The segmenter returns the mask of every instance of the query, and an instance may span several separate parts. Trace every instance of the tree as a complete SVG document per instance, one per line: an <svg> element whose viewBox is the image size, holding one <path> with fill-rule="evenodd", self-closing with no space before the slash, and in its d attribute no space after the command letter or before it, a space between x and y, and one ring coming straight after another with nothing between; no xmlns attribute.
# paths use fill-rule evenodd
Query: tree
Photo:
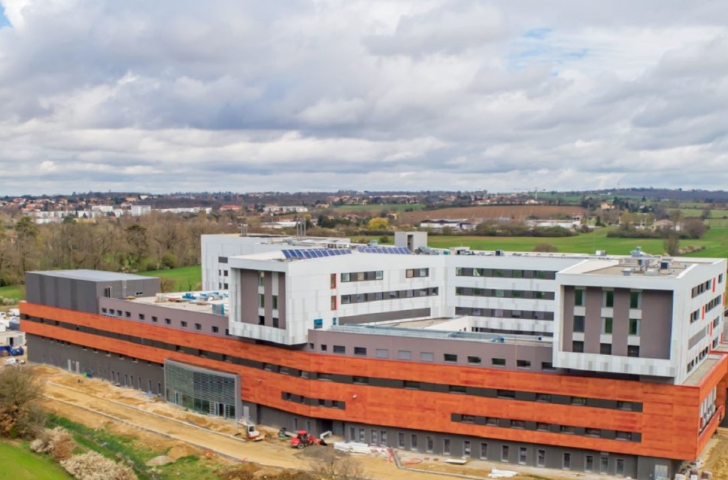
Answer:
<svg viewBox="0 0 728 480"><path fill-rule="evenodd" d="M558 248L552 244L548 243L540 243L536 245L535 245L533 249L533 252L558 252Z"/></svg>
<svg viewBox="0 0 728 480"><path fill-rule="evenodd" d="M312 465L312 469L316 478L323 480L363 480L367 478L367 474L360 463L355 459L348 455L338 453L334 450L326 450L323 456L315 461Z"/></svg>
<svg viewBox="0 0 728 480"><path fill-rule="evenodd" d="M373 218L368 222L367 227L370 230L387 230L389 227L389 221L384 218L376 217L378 218Z"/></svg>
<svg viewBox="0 0 728 480"><path fill-rule="evenodd" d="M671 256L675 256L679 255L680 250L679 243L679 237L677 233L673 231L669 232L664 240L664 248L666 253Z"/></svg>
<svg viewBox="0 0 728 480"><path fill-rule="evenodd" d="M29 368L21 368L5 367L0 373L0 436L14 438L35 438L43 429L45 418L38 404L42 394L42 384L36 372Z"/></svg>
<svg viewBox="0 0 728 480"><path fill-rule="evenodd" d="M690 218L685 221L683 225L683 230L691 237L689 238L697 239L701 238L705 233L707 229L703 221L697 218Z"/></svg>

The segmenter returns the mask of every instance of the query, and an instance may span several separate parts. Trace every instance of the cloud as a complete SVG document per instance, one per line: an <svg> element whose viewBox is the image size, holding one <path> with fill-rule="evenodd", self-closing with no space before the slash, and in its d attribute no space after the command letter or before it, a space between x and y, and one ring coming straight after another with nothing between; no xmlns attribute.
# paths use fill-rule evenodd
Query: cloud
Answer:
<svg viewBox="0 0 728 480"><path fill-rule="evenodd" d="M71 192L87 188L148 191L213 190L459 189L520 190L644 185L693 188L724 188L726 183L728 94L728 31L726 2L613 1L606 4L513 0L509 3L464 0L368 1L295 0L288 2L170 1L0 0L8 26L0 27L0 191L6 194Z"/></svg>

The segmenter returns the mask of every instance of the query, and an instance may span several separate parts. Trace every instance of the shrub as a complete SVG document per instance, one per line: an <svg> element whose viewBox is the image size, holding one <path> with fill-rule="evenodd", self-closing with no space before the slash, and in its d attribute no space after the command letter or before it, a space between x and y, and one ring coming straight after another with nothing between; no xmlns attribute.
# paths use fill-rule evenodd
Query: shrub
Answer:
<svg viewBox="0 0 728 480"><path fill-rule="evenodd" d="M115 462L95 452L89 452L83 454L74 456L69 459L62 461L61 464L67 472L79 480L135 480L138 478L130 467Z"/></svg>
<svg viewBox="0 0 728 480"><path fill-rule="evenodd" d="M38 453L44 453L51 454L56 461L61 461L69 459L72 455L75 448L76 444L69 432L59 426L53 429L46 429L30 445L31 450Z"/></svg>

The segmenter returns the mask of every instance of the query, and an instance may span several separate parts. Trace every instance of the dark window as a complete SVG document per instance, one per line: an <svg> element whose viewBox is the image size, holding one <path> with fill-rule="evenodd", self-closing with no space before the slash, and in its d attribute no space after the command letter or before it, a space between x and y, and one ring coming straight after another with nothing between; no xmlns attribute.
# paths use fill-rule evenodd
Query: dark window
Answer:
<svg viewBox="0 0 728 480"><path fill-rule="evenodd" d="M405 380L404 382L403 380L403 387L406 389L420 389L420 382L412 381Z"/></svg>
<svg viewBox="0 0 728 480"><path fill-rule="evenodd" d="M454 385L450 385L449 388L449 392L452 393L466 393L466 387L464 386Z"/></svg>
<svg viewBox="0 0 728 480"><path fill-rule="evenodd" d="M600 437L601 435L601 431L600 429L592 428L587 428L585 429L585 433L587 436Z"/></svg>
<svg viewBox="0 0 728 480"><path fill-rule="evenodd" d="M333 352L336 353L345 354L346 348L345 350L345 346L335 345L333 347Z"/></svg>
<svg viewBox="0 0 728 480"><path fill-rule="evenodd" d="M604 343L600 344L600 354L607 355L611 355L612 351L612 345L607 343Z"/></svg>
<svg viewBox="0 0 728 480"><path fill-rule="evenodd" d="M546 423L542 423L540 422L538 423L537 424L537 430L542 431L549 431L550 429L550 424Z"/></svg>
<svg viewBox="0 0 728 480"><path fill-rule="evenodd" d="M457 362L458 357L457 356L456 354L444 354L444 361L449 362Z"/></svg>
<svg viewBox="0 0 728 480"><path fill-rule="evenodd" d="M580 397L571 397L571 404L574 405L585 406L586 404L586 398Z"/></svg>
<svg viewBox="0 0 728 480"><path fill-rule="evenodd" d="M279 328L279 319L274 317L273 319L272 317L272 326L275 328Z"/></svg>
<svg viewBox="0 0 728 480"><path fill-rule="evenodd" d="M320 347L321 351L327 351L327 345L325 344L321 344Z"/></svg>
<svg viewBox="0 0 728 480"><path fill-rule="evenodd" d="M362 356L366 356L367 354L367 349L364 347L355 347L354 350L354 354L357 355Z"/></svg>
<svg viewBox="0 0 728 480"><path fill-rule="evenodd" d="M583 333L585 330L585 317L583 316L574 316L573 328L573 332L578 333Z"/></svg>
<svg viewBox="0 0 728 480"><path fill-rule="evenodd" d="M138 314L140 320L145 320L145 315L141 313Z"/></svg>
<svg viewBox="0 0 728 480"><path fill-rule="evenodd" d="M473 364L480 364L481 362L481 357L473 356L468 356L467 358L467 362Z"/></svg>
<svg viewBox="0 0 728 480"><path fill-rule="evenodd" d="M509 398L514 399L515 397L515 391L507 390L499 390L501 389L497 390L497 397L502 398Z"/></svg>
<svg viewBox="0 0 728 480"><path fill-rule="evenodd" d="M584 306L584 290L579 289L575 289L575 306Z"/></svg>
<svg viewBox="0 0 728 480"><path fill-rule="evenodd" d="M629 357L639 357L640 355L640 347L638 346L634 346L628 345L628 349L627 353Z"/></svg>
<svg viewBox="0 0 728 480"><path fill-rule="evenodd" d="M369 378L367 377L357 376L353 376L352 379L353 383L362 384L368 384L369 382Z"/></svg>
<svg viewBox="0 0 728 480"><path fill-rule="evenodd" d="M187 323L186 321L182 321L180 322L182 327L185 328L187 327Z"/></svg>
<svg viewBox="0 0 728 480"><path fill-rule="evenodd" d="M195 329L198 330L202 330L202 325L199 323L195 323Z"/></svg>
<svg viewBox="0 0 728 480"><path fill-rule="evenodd" d="M633 410L633 406L632 402L622 401L618 401L617 404L617 408L621 410L624 410L629 411Z"/></svg>
<svg viewBox="0 0 728 480"><path fill-rule="evenodd" d="M528 369L532 368L531 367L531 362L526 360L517 360L517 368Z"/></svg>
<svg viewBox="0 0 728 480"><path fill-rule="evenodd" d="M552 362L542 362L541 367L542 365L542 370L548 371L552 371L556 369L553 366Z"/></svg>
<svg viewBox="0 0 728 480"><path fill-rule="evenodd" d="M540 393L536 393L536 401L539 402L551 402L551 394Z"/></svg>
<svg viewBox="0 0 728 480"><path fill-rule="evenodd" d="M511 428L525 429L525 421L519 420L511 420Z"/></svg>
<svg viewBox="0 0 728 480"><path fill-rule="evenodd" d="M561 425L560 428L561 433L568 434L575 434L576 432L576 427L572 426Z"/></svg>
<svg viewBox="0 0 728 480"><path fill-rule="evenodd" d="M258 319L258 325L265 325L265 317L263 316L259 316Z"/></svg>
<svg viewBox="0 0 728 480"><path fill-rule="evenodd" d="M614 291L608 290L604 292L604 307L608 308L612 308L614 305Z"/></svg>
<svg viewBox="0 0 728 480"><path fill-rule="evenodd" d="M576 353L583 353L584 349L584 342L582 341L573 341L572 344L572 351Z"/></svg>
<svg viewBox="0 0 728 480"><path fill-rule="evenodd" d="M506 363L505 359L501 358L492 358L492 365L495 366L505 366L506 364Z"/></svg>
<svg viewBox="0 0 728 480"><path fill-rule="evenodd" d="M219 327L215 326L212 326L211 329L213 333L218 333L219 331Z"/></svg>
<svg viewBox="0 0 728 480"><path fill-rule="evenodd" d="M151 317L152 321L152 322L157 323L158 321L158 317L154 316Z"/></svg>

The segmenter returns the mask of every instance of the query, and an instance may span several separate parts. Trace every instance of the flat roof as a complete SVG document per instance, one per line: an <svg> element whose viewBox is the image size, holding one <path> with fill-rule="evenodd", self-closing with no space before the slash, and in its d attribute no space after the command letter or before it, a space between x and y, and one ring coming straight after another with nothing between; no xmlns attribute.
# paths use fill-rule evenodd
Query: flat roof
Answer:
<svg viewBox="0 0 728 480"><path fill-rule="evenodd" d="M722 355L718 355L710 354L687 378L682 384L686 386L698 386L707 375L723 357Z"/></svg>
<svg viewBox="0 0 728 480"><path fill-rule="evenodd" d="M225 307L225 317L229 310L229 302L227 298L210 302L200 299L195 300L185 299L183 297L187 292L181 293L173 293L159 294L153 297L138 297L129 301L172 309L190 311L198 313L202 313L213 314L212 305L222 303ZM193 292L197 295L206 292ZM161 297L166 300L160 301Z"/></svg>
<svg viewBox="0 0 728 480"><path fill-rule="evenodd" d="M41 271L33 271L28 273L40 274L40 275L91 281L112 281L135 280L147 280L157 278L125 273L80 269L78 270L63 270Z"/></svg>

